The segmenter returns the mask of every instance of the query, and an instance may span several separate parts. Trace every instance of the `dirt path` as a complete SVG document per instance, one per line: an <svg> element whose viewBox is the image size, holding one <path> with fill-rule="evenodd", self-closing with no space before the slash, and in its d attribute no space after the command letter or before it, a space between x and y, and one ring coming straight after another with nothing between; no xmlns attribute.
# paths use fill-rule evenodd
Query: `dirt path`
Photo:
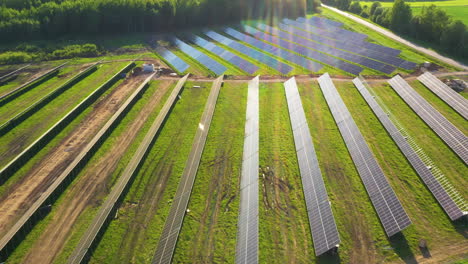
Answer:
<svg viewBox="0 0 468 264"><path fill-rule="evenodd" d="M4 196L0 198L0 234L6 232L14 223L28 208L67 166L108 119L115 113L126 98L132 91L134 87L134 83L140 80L135 78L126 81L113 90L110 94L102 98L94 105L93 110L81 123L78 129L74 131L61 142L43 159L34 166L28 174L15 184L11 186Z"/></svg>
<svg viewBox="0 0 468 264"><path fill-rule="evenodd" d="M88 168L84 174L80 176L78 183L70 188L69 199L66 199L57 209L52 221L45 230L29 252L24 261L26 263L51 263L60 252L65 244L76 221L83 211L89 207L100 203L100 201L109 191L108 185L110 177L124 154L133 141L139 131L143 126L149 116L160 102L172 83L166 80L153 94L150 101L140 112L134 120L120 136L116 138L112 148L97 162L92 167ZM134 88L139 85L143 78L137 78L139 82L133 82L129 84Z"/></svg>

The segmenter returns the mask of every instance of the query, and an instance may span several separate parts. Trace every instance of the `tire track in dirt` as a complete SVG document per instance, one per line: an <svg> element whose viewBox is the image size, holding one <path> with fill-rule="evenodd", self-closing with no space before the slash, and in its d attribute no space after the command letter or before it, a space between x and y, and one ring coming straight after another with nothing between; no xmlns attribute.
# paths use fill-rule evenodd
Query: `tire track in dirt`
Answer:
<svg viewBox="0 0 468 264"><path fill-rule="evenodd" d="M102 198L106 196L110 190L108 186L110 177L118 165L120 160L130 146L139 131L144 125L146 121L155 108L161 101L164 95L169 89L171 82L165 81L161 85L152 95L149 103L145 105L133 122L127 127L124 133L118 136L112 148L96 163L91 167L79 178L79 182L75 185L71 187L69 195L70 199L65 199L65 202L61 204L48 227L42 234L30 251L23 262L27 263L51 263L62 250L72 231L73 226L82 212L91 206L96 206L102 203ZM134 82L126 84L136 88L143 80L142 78L137 78L138 82Z"/></svg>
<svg viewBox="0 0 468 264"><path fill-rule="evenodd" d="M129 84L135 82L135 77L126 81L111 91L110 94L102 98L92 107L93 109L89 115L80 123L79 127L63 140L45 157L39 162L35 164L28 174L15 184L11 186L4 196L0 198L0 233L5 233L14 223L47 188L63 170L70 163L93 136L118 109L131 92L134 86Z"/></svg>

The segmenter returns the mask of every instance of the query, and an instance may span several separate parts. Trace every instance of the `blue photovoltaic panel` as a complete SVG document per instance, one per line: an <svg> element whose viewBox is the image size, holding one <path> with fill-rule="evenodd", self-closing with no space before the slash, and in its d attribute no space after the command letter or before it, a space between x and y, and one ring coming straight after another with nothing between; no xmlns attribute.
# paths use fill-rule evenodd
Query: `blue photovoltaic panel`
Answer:
<svg viewBox="0 0 468 264"><path fill-rule="evenodd" d="M179 38L173 38L172 40L177 47L183 52L194 59L199 62L217 75L220 75L224 73L227 69L226 67L216 61L205 54L178 39Z"/></svg>
<svg viewBox="0 0 468 264"><path fill-rule="evenodd" d="M346 60L350 61L354 63L359 64L378 71L388 74L392 73L395 69L394 67L359 55L354 54L325 45L324 44L312 41L304 37L296 36L303 32L305 36L308 33L297 29L298 31L296 35L286 32L272 28L263 24L259 24L258 27L262 29L271 34L273 34L306 47L340 58ZM280 23L280 27L290 27L292 26L281 25Z"/></svg>
<svg viewBox="0 0 468 264"><path fill-rule="evenodd" d="M190 41L199 46L213 53L230 62L249 74L255 73L259 68L259 67L243 59L229 51L226 50L220 47L215 44L195 35L192 35Z"/></svg>
<svg viewBox="0 0 468 264"><path fill-rule="evenodd" d="M231 28L226 28L224 32L239 40L247 43L253 46L273 55L284 59L301 66L312 71L312 72L316 72L323 68L321 64L305 58L291 52L277 47L244 34L235 30Z"/></svg>
<svg viewBox="0 0 468 264"><path fill-rule="evenodd" d="M213 31L209 30L204 32L207 36L220 43L230 47L238 51L239 52L244 54L249 57L265 64L272 68L277 70L283 74L287 74L292 71L292 67L279 61L272 57L264 53L258 51L252 48L246 46L231 39L217 33Z"/></svg>
<svg viewBox="0 0 468 264"><path fill-rule="evenodd" d="M338 27L342 27L344 25L343 23L332 20L327 19L322 17L314 16L309 19L310 21L319 22L328 26Z"/></svg>
<svg viewBox="0 0 468 264"><path fill-rule="evenodd" d="M340 34L341 36L345 36L349 39L353 40L354 41L363 41L368 37L367 35L351 31L338 27L332 26L322 22L323 21L316 21L310 22L308 23L307 19L303 17L300 17L295 20L300 23L306 23L317 28L328 31L330 33L336 34Z"/></svg>
<svg viewBox="0 0 468 264"><path fill-rule="evenodd" d="M353 39L346 37L345 40L335 40L327 38L322 36L317 33L312 32L311 28L314 28L308 24L300 23L293 21L289 23L289 26L293 26L295 31L290 33L297 34L309 39L326 44L335 48L344 50L359 54L365 57L368 57L382 62L387 64L406 69L411 70L415 68L418 64L408 61L404 60L394 55L384 52L371 49L365 47L367 42L353 42ZM283 28L283 30L290 32L291 27ZM301 29L301 32L296 30Z"/></svg>
<svg viewBox="0 0 468 264"><path fill-rule="evenodd" d="M365 48L376 51L381 52L388 55L397 56L401 53L401 50L395 49L388 47L372 43L368 42L362 41L361 45ZM301 20L301 22L309 24L316 26L318 26L321 24L316 24L313 16L313 18L305 20ZM334 26L332 26L328 25L327 27L329 28Z"/></svg>
<svg viewBox="0 0 468 264"><path fill-rule="evenodd" d="M170 51L165 48L161 46L157 46L155 49L158 54L168 63L173 67L179 72L181 73L186 71L189 67L189 65Z"/></svg>
<svg viewBox="0 0 468 264"><path fill-rule="evenodd" d="M307 57L329 65L333 67L355 75L358 75L363 69L358 66L341 60L320 52L309 49L305 47L292 42L287 41L277 37L270 35L248 26L244 26L245 31L259 39L262 39L298 53L302 55Z"/></svg>
<svg viewBox="0 0 468 264"><path fill-rule="evenodd" d="M371 201L387 234L389 237L401 231L410 225L411 221L405 211L376 160L343 101L327 73L318 78L319 84L328 105L342 136Z"/></svg>

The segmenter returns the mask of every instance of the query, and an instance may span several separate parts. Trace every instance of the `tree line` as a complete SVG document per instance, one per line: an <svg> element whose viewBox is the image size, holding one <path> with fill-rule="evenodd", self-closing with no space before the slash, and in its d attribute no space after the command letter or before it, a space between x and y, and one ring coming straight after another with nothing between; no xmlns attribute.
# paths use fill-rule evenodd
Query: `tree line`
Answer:
<svg viewBox="0 0 468 264"><path fill-rule="evenodd" d="M69 34L99 34L168 31L189 26L200 26L224 23L258 17L293 17L305 15L306 10L314 9L314 0L293 0L289 1L275 0L242 1L224 0L0 0L0 41L11 41L50 38L54 38Z"/></svg>
<svg viewBox="0 0 468 264"><path fill-rule="evenodd" d="M322 0L325 4L334 6L342 10L351 12L357 14L393 31L416 39L437 44L449 54L460 56L468 59L468 32L467 27L462 21L454 19L443 10L434 5L424 6L419 14L413 16L411 8L404 0L396 0L391 8L383 8L380 2L374 2L369 6L365 5L363 6L357 1L351 2L351 0Z"/></svg>

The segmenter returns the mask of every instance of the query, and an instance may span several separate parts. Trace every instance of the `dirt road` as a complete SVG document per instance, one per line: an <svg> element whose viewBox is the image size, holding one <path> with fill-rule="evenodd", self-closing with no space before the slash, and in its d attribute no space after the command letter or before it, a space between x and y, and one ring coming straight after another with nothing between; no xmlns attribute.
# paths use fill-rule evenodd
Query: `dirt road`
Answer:
<svg viewBox="0 0 468 264"><path fill-rule="evenodd" d="M117 111L120 106L135 87L134 83L138 83L139 79L131 79L126 81L113 90L110 94L104 97L94 105L93 111L82 121L78 129L74 131L61 142L43 159L34 166L28 174L15 184L11 186L4 196L0 198L0 234L5 233L14 223L28 208L54 180L60 173L75 157L80 151L108 119Z"/></svg>
<svg viewBox="0 0 468 264"><path fill-rule="evenodd" d="M150 115L169 89L171 81L163 81L161 85L152 95L152 99L143 108L136 117L133 122L128 125L123 133L116 138L112 148L101 159L86 170L84 174L80 176L79 181L71 187L66 199L55 209L56 213L51 222L30 250L24 261L26 263L51 263L60 252L71 234L72 229L81 213L88 208L100 204L101 199L110 191L109 184L110 177L116 168L120 160ZM134 88L139 85L139 81L128 84ZM143 79L138 78L140 82Z"/></svg>

